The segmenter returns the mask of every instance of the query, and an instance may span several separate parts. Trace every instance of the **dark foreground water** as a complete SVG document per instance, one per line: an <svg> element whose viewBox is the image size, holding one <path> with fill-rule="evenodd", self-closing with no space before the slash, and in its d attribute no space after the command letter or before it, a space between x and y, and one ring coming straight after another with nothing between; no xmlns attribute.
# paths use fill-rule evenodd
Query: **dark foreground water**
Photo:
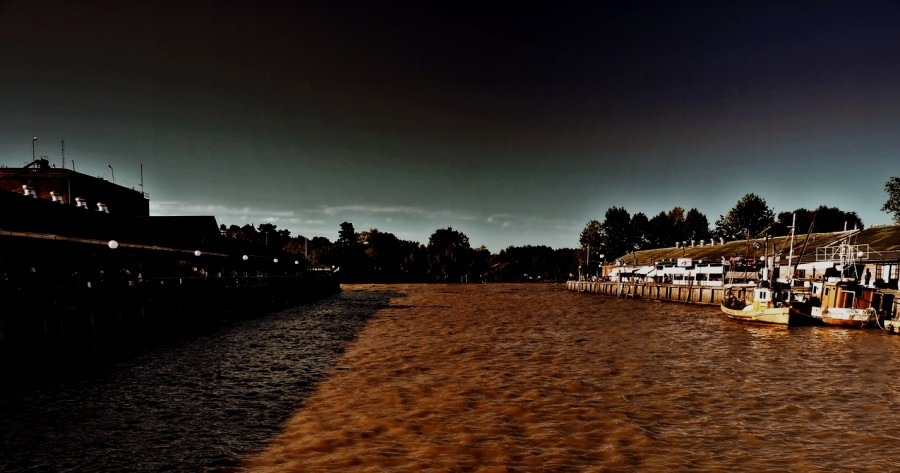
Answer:
<svg viewBox="0 0 900 473"><path fill-rule="evenodd" d="M329 299L225 326L199 338L117 354L118 361L67 376L65 380L44 379L39 384L6 379L0 391L0 472L96 472L229 471L244 456L260 449L332 367L348 341L352 340L374 312L388 304L391 294L380 292L344 292Z"/></svg>

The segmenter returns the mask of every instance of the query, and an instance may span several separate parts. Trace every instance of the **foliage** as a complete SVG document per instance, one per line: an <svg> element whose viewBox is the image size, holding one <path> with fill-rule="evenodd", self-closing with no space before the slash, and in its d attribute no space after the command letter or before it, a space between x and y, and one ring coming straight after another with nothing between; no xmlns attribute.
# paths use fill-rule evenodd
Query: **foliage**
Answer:
<svg viewBox="0 0 900 473"><path fill-rule="evenodd" d="M394 234L373 229L357 233L352 223L344 222L339 226L338 239L333 243L325 237L308 238L303 236L291 237L287 230L279 230L274 224L268 223L256 227L250 224L241 227L220 225L219 231L224 237L248 241L263 247L268 240L269 248L276 244L283 244L281 250L294 256L298 262L304 262L297 269L329 267L340 270L336 273L344 282L421 282L426 281L459 282L543 280L562 280L577 272L576 251L572 249L554 250L547 247L508 247L508 255L496 258L484 247L472 249L466 235L451 228L439 229L432 234L427 247L417 242L401 240ZM526 263L518 267L504 263L511 258L517 266L519 258ZM516 276L523 267L524 272Z"/></svg>
<svg viewBox="0 0 900 473"><path fill-rule="evenodd" d="M712 235L709 229L709 225L707 217L695 208L691 208L687 213L685 217L683 227L685 236L684 240L702 241L709 241L712 239Z"/></svg>
<svg viewBox="0 0 900 473"><path fill-rule="evenodd" d="M668 226L668 230L670 237L674 238L674 242L682 242L689 239L686 233L685 222L685 215L684 210L681 206L676 206L666 214L666 219Z"/></svg>
<svg viewBox="0 0 900 473"><path fill-rule="evenodd" d="M619 207L610 207L605 214L605 219L602 225L603 231L603 246L606 252L606 260L614 259L633 251L635 249L633 240L631 218L627 210Z"/></svg>
<svg viewBox="0 0 900 473"><path fill-rule="evenodd" d="M348 222L342 222L340 225L340 230L336 244L339 246L354 246L360 244L360 236L355 231L353 224Z"/></svg>
<svg viewBox="0 0 900 473"><path fill-rule="evenodd" d="M667 214L662 211L649 220L646 238L647 242L646 247L648 249L674 246L674 241L681 241L679 236L675 235L673 230L668 221Z"/></svg>
<svg viewBox="0 0 900 473"><path fill-rule="evenodd" d="M430 237L427 250L430 266L430 274L435 280L449 282L465 282L469 274L469 266L473 259L470 252L471 248L468 237L464 234L449 228L436 230Z"/></svg>
<svg viewBox="0 0 900 473"><path fill-rule="evenodd" d="M576 275L578 263L575 249L565 249L555 250L546 246L534 246L528 245L519 247L511 246L502 251L495 257L487 280L494 281L520 282L531 281L560 281ZM592 260L591 266L596 270L599 266L599 260Z"/></svg>
<svg viewBox="0 0 900 473"><path fill-rule="evenodd" d="M649 237L650 228L649 221L646 215L640 212L635 214L631 218L631 232L630 230L633 245L643 249L649 247Z"/></svg>
<svg viewBox="0 0 900 473"><path fill-rule="evenodd" d="M716 224L716 236L731 240L753 238L768 228L774 221L774 212L767 205L765 200L752 193L748 193L740 199L736 205L725 215L720 217Z"/></svg>
<svg viewBox="0 0 900 473"><path fill-rule="evenodd" d="M304 243L304 248L309 256L310 264L315 267L331 266L324 261L333 245L331 241L324 237L315 237Z"/></svg>
<svg viewBox="0 0 900 473"><path fill-rule="evenodd" d="M356 233L353 224L348 222L342 222L337 240L324 257L326 264L340 269L340 277L342 281L351 282L357 282L365 280L371 271L371 265L369 260L366 256L365 249L360 241L360 235Z"/></svg>
<svg viewBox="0 0 900 473"><path fill-rule="evenodd" d="M885 190L889 197L880 210L892 214L893 221L897 224L900 224L900 177L892 177L885 183Z"/></svg>
<svg viewBox="0 0 900 473"><path fill-rule="evenodd" d="M478 248L471 250L472 258L469 271L470 275L467 279L471 282L475 282L484 281L486 276L490 269L492 256L489 250L486 247L482 246Z"/></svg>
<svg viewBox="0 0 900 473"><path fill-rule="evenodd" d="M419 270L413 259L420 255L417 251L420 246L417 242L405 241L400 239L393 234L375 229L360 233L360 239L365 248L365 253L369 260L369 265L372 271L370 280L382 282L420 280L424 274L424 270Z"/></svg>
<svg viewBox="0 0 900 473"><path fill-rule="evenodd" d="M796 214L796 225L795 234L804 234L810 231L810 227L815 223L812 231L816 233L829 232L837 232L856 228L863 229L863 223L856 212L844 212L837 208L822 205L813 211L803 208L799 208L791 212L779 212L777 221L772 225L770 235L775 236L787 236L790 232L790 228Z"/></svg>
<svg viewBox="0 0 900 473"><path fill-rule="evenodd" d="M589 220L583 229L579 238L579 242L585 253L579 253L579 264L586 264L596 259L598 255L604 252L603 246L604 236L603 225L597 220Z"/></svg>

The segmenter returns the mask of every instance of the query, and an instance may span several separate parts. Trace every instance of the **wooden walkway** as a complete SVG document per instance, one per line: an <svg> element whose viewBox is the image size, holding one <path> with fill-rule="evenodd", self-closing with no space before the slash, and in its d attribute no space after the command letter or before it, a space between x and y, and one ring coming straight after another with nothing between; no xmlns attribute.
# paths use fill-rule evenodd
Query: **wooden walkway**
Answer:
<svg viewBox="0 0 900 473"><path fill-rule="evenodd" d="M599 294L618 297L647 299L713 305L719 305L723 299L724 287L720 286L685 285L604 281L600 282L586 281L567 281L567 289L574 291Z"/></svg>

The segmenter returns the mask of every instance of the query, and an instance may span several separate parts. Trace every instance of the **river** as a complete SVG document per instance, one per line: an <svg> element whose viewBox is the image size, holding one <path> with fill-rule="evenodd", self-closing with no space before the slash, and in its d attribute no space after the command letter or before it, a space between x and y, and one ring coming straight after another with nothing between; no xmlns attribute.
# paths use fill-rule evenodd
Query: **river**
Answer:
<svg viewBox="0 0 900 473"><path fill-rule="evenodd" d="M900 337L875 330L810 327L792 328L748 326L724 318L718 308L572 293L561 284L511 285L434 285L344 286L343 293L313 304L230 325L204 337L154 349L70 381L8 391L0 403L0 471L526 471L890 471L896 469L893 453L900 437L896 424L900 402L900 369L889 361L900 351Z"/></svg>

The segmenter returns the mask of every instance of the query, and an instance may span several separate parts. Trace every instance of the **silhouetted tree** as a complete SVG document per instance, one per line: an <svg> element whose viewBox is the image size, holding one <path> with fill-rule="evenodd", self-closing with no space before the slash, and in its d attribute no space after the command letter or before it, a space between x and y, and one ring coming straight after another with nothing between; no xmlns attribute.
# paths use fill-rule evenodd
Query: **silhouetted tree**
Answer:
<svg viewBox="0 0 900 473"><path fill-rule="evenodd" d="M410 274L409 259L419 244L415 242L401 240L392 233L382 232L376 229L371 229L360 234L360 239L363 244L373 272L372 275L375 280L386 281L412 281L420 279L420 275Z"/></svg>
<svg viewBox="0 0 900 473"><path fill-rule="evenodd" d="M580 234L579 240L582 250L578 255L578 264L582 265L596 261L598 255L604 253L603 244L604 236L602 223L597 220L589 220Z"/></svg>
<svg viewBox="0 0 900 473"><path fill-rule="evenodd" d="M666 215L669 228L669 239L676 242L681 242L689 239L686 231L685 222L685 213L683 207L677 206L671 209Z"/></svg>
<svg viewBox="0 0 900 473"><path fill-rule="evenodd" d="M256 242L258 234L256 229L253 224L246 224L235 231L235 237L238 239Z"/></svg>
<svg viewBox="0 0 900 473"><path fill-rule="evenodd" d="M406 280L413 281L426 281L431 280L429 272L430 267L429 262L429 256L426 246L417 243L411 242L412 243L406 252L402 268Z"/></svg>
<svg viewBox="0 0 900 473"><path fill-rule="evenodd" d="M427 249L430 266L430 273L434 279L441 281L458 282L464 282L468 275L468 271L472 256L470 252L471 248L468 237L464 234L449 228L436 230L430 237Z"/></svg>
<svg viewBox="0 0 900 473"><path fill-rule="evenodd" d="M359 236L355 231L352 223L346 222L341 222L338 239L332 247L325 258L327 263L340 269L339 277L342 281L353 282L357 282L365 279L370 271L369 261L365 253L365 250L359 240Z"/></svg>
<svg viewBox="0 0 900 473"><path fill-rule="evenodd" d="M569 248L562 248L554 251L554 264L552 273L546 276L547 279L559 281L574 277L577 273L577 263L576 250Z"/></svg>
<svg viewBox="0 0 900 473"><path fill-rule="evenodd" d="M885 183L885 190L888 194L888 198L882 207L881 210L892 215L893 221L898 224L900 224L900 177L892 177Z"/></svg>
<svg viewBox="0 0 900 473"><path fill-rule="evenodd" d="M618 207L610 207L605 214L605 219L602 225L603 231L603 246L606 251L606 260L616 259L634 250L631 226L631 219L630 215L626 209Z"/></svg>
<svg viewBox="0 0 900 473"><path fill-rule="evenodd" d="M698 242L701 240L710 241L712 237L709 227L709 223L707 217L695 208L691 208L687 213L684 219L684 240L694 240Z"/></svg>
<svg viewBox="0 0 900 473"><path fill-rule="evenodd" d="M257 243L270 247L277 248L283 248L287 243L290 237L290 232L287 230L278 230L277 225L270 223L264 223L259 225L255 236Z"/></svg>
<svg viewBox="0 0 900 473"><path fill-rule="evenodd" d="M863 229L863 222L855 212L846 212L836 208L822 205L813 211L803 208L799 208L791 212L779 212L777 221L772 225L770 234L774 236L783 236L788 235L795 215L796 215L796 225L795 234L803 234L808 232L815 218L815 225L812 231L817 233L826 232L836 232L854 228Z"/></svg>
<svg viewBox="0 0 900 473"><path fill-rule="evenodd" d="M648 221L648 229L646 237L647 241L647 248L657 248L674 246L675 241L681 241L672 234L667 215L664 211L662 211Z"/></svg>
<svg viewBox="0 0 900 473"><path fill-rule="evenodd" d="M716 224L716 236L732 240L752 238L770 226L774 221L774 213L767 205L765 200L752 193L748 193L740 199L736 205L725 215L720 217Z"/></svg>
<svg viewBox="0 0 900 473"><path fill-rule="evenodd" d="M305 246L311 266L316 267L329 267L333 264L328 260L333 244L328 238L318 236L311 239L307 242L305 242Z"/></svg>
<svg viewBox="0 0 900 473"><path fill-rule="evenodd" d="M555 250L546 246L510 246L503 250L493 257L493 264L488 279L492 281L518 282L527 281L557 281L572 277L578 273L579 258L578 253L584 253L580 250L570 249ZM590 268L583 268L586 274L595 274L598 270L600 261L592 259Z"/></svg>
<svg viewBox="0 0 900 473"><path fill-rule="evenodd" d="M355 231L353 224L348 222L342 222L340 225L340 229L336 243L336 245L343 246L352 246L360 244L360 237Z"/></svg>
<svg viewBox="0 0 900 473"><path fill-rule="evenodd" d="M631 217L631 228L632 246L637 245L640 249L650 248L650 227L648 218L644 213L638 212Z"/></svg>
<svg viewBox="0 0 900 473"><path fill-rule="evenodd" d="M470 282L479 282L484 281L485 276L489 271L492 253L483 245L481 247L471 250L472 258L469 270L470 277L469 278Z"/></svg>

